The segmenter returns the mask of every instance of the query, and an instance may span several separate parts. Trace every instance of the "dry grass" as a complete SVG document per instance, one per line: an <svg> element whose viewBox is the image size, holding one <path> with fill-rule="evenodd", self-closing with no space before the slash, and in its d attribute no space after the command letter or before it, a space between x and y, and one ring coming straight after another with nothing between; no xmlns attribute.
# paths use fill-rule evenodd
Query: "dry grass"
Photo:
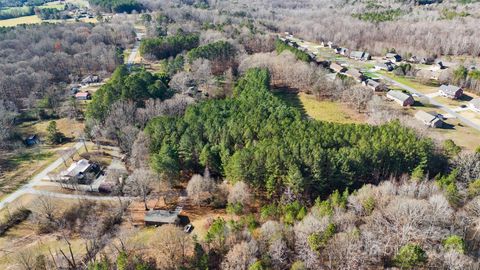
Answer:
<svg viewBox="0 0 480 270"><path fill-rule="evenodd" d="M83 133L83 131L85 126L83 122L78 121L71 119L63 118L53 120L57 122L57 128L66 136L70 138L76 138L79 134ZM25 135L30 134L38 134L41 138L42 142L47 134L46 130L49 124L52 120L44 120L42 121L35 121L22 123L20 126L20 132Z"/></svg>
<svg viewBox="0 0 480 270"><path fill-rule="evenodd" d="M303 93L299 93L299 98L302 104L304 109L308 115L314 119L324 121L334 122L339 123L359 123L364 122L364 117L342 103L324 100L318 101L314 96Z"/></svg>
<svg viewBox="0 0 480 270"><path fill-rule="evenodd" d="M11 27L22 24L38 24L42 22L42 21L39 17L35 15L30 15L32 16L26 16L15 18L4 20L0 20L0 27Z"/></svg>

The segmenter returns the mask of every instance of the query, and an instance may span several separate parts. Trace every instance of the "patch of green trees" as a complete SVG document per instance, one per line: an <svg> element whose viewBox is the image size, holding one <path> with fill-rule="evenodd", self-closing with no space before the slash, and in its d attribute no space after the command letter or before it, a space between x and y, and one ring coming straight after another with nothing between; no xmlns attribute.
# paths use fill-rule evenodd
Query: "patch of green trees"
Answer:
<svg viewBox="0 0 480 270"><path fill-rule="evenodd" d="M283 51L287 50L291 52L295 55L297 59L303 61L308 62L311 60L309 55L305 52L302 51L297 48L290 46L286 43L283 41L279 39L278 38L275 42L275 49L278 54L282 53Z"/></svg>
<svg viewBox="0 0 480 270"><path fill-rule="evenodd" d="M136 102L140 105L145 100L151 98L166 99L171 95L168 87L169 77L164 75L154 74L143 70L136 72L129 72L126 66L122 65L115 70L109 82L104 85L93 94L92 101L88 104L87 111L87 117L99 120L103 120L106 116L111 105L118 100L131 100Z"/></svg>
<svg viewBox="0 0 480 270"><path fill-rule="evenodd" d="M354 17L360 20L367 21L375 23L390 21L394 20L402 15L402 11L399 9L389 9L389 10L358 13L351 15Z"/></svg>
<svg viewBox="0 0 480 270"><path fill-rule="evenodd" d="M328 194L337 189L342 190L348 187L355 189L367 182L374 182L384 177L410 172L420 165L425 171L433 170L436 156L432 141L428 139L418 138L413 130L406 128L395 122L380 126L373 126L362 124L342 124L302 119L300 112L277 98L269 91L270 79L268 71L264 69L251 69L238 81L234 91L234 97L223 100L209 100L189 107L183 117L158 117L149 122L145 131L151 137L152 167L159 172L174 177L178 177L178 170L200 172L207 166L213 174L222 175L232 182L243 181L258 189L266 190L270 195L280 194L287 188L298 194L308 194L312 198Z"/></svg>
<svg viewBox="0 0 480 270"><path fill-rule="evenodd" d="M231 59L235 54L235 49L233 45L228 42L224 41L218 41L216 42L200 46L189 51L187 55L188 60L191 61L201 58L212 60L221 60L219 61Z"/></svg>
<svg viewBox="0 0 480 270"><path fill-rule="evenodd" d="M140 46L139 51L143 56L147 55L151 55L158 59L165 59L170 57L174 57L178 54L186 50L191 50L199 45L199 36L196 34L182 34L184 33L176 35L163 37L151 38L143 39Z"/></svg>
<svg viewBox="0 0 480 270"><path fill-rule="evenodd" d="M122 13L127 12L125 13L130 13L135 10L140 12L143 8L142 4L138 2L135 0L89 0L89 4L100 7L105 10L111 12Z"/></svg>

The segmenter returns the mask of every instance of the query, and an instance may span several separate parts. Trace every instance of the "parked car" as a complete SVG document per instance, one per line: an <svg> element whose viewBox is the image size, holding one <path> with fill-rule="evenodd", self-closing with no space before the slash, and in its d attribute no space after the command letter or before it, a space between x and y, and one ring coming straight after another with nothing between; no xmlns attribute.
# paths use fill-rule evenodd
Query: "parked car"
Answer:
<svg viewBox="0 0 480 270"><path fill-rule="evenodd" d="M184 232L186 233L190 233L193 229L193 228L192 224L189 224L184 227Z"/></svg>

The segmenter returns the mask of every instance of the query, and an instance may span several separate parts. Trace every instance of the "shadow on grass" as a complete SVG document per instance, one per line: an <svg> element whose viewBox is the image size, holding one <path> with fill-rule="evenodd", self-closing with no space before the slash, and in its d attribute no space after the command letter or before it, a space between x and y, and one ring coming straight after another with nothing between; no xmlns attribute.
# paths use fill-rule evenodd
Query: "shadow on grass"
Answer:
<svg viewBox="0 0 480 270"><path fill-rule="evenodd" d="M462 96L457 99L460 101L464 101L468 102L472 100L474 98L468 95L464 94Z"/></svg>
<svg viewBox="0 0 480 270"><path fill-rule="evenodd" d="M303 105L298 95L298 91L299 90L290 88L284 87L277 87L279 88L274 88L272 89L272 93L278 98L287 104L287 105L295 108L301 113L302 117L306 118L307 114Z"/></svg>
<svg viewBox="0 0 480 270"><path fill-rule="evenodd" d="M442 125L441 129L448 130L455 130L455 125L449 124L445 122L442 124Z"/></svg>

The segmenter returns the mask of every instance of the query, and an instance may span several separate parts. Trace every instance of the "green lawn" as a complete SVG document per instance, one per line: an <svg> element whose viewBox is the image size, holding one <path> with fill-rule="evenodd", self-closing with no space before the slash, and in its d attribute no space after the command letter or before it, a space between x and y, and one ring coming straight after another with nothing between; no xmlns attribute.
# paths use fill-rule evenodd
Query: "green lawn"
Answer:
<svg viewBox="0 0 480 270"><path fill-rule="evenodd" d="M437 87L432 85L426 85L409 78L397 76L392 73L383 71L380 71L376 72L394 80L409 87L416 89L416 90L425 94L433 93L438 91Z"/></svg>

